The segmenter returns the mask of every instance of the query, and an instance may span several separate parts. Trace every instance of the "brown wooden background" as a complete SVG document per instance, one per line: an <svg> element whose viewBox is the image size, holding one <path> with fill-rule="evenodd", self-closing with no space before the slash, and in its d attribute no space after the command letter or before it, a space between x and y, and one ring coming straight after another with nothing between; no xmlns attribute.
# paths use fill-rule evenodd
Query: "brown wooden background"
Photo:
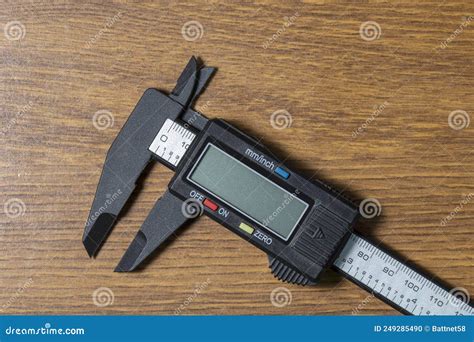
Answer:
<svg viewBox="0 0 474 342"><path fill-rule="evenodd" d="M162 2L138 3L90 1L55 4L49 1L13 1L0 4L0 114L0 204L11 211L0 210L0 303L3 313L86 314L173 314L181 307L180 314L350 314L367 297L367 293L330 271L317 288L303 288L280 284L268 273L266 256L205 217L186 230L140 273L117 274L112 271L156 200L164 190L172 173L159 166L154 167L126 217L122 218L95 261L88 258L80 240L107 149L145 89L152 86L169 91L192 53L220 70L197 105L208 117L222 117L274 146L277 152L294 168L334 184L356 200L375 197L382 205L382 216L362 223L359 229L454 286L462 286L474 295L473 272L473 247L474 203L468 201L445 227L439 223L474 190L474 123L460 131L449 128L448 115L460 109L474 120L473 62L474 48L474 4L469 1L457 1L389 4L381 2L326 3L277 1L222 4L218 2ZM292 303L282 308L271 305L270 292L281 285L291 290ZM270 125L270 115L277 110L286 110L292 115L292 126L278 131ZM363 314L397 314L389 306L373 298L359 310ZM181 27L189 21L197 21L203 26L202 37L194 41L184 40ZM363 40L358 29L366 21L375 21L381 28L380 38L370 41ZM102 308L93 304L93 292L104 286L113 291L113 303ZM113 126L101 131L93 126L93 115L103 109L113 115ZM369 120L368 125L354 137L352 133ZM454 34L454 38L443 48L441 44ZM375 109L385 103L383 110L374 116ZM20 205L20 215L15 215L15 205Z"/></svg>

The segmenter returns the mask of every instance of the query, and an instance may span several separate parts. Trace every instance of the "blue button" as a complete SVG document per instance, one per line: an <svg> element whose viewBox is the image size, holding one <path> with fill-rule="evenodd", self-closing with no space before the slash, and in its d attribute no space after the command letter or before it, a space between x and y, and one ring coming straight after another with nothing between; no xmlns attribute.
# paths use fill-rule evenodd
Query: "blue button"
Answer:
<svg viewBox="0 0 474 342"><path fill-rule="evenodd" d="M287 171L280 167L278 167L275 169L275 173L282 177L282 178L287 179L288 179L290 174Z"/></svg>

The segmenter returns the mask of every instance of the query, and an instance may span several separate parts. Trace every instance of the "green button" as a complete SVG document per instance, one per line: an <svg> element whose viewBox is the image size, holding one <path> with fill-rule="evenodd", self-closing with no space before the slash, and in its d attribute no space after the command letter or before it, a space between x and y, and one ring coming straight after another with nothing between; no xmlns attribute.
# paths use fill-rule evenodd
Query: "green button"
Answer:
<svg viewBox="0 0 474 342"><path fill-rule="evenodd" d="M243 230L244 231L249 234L253 234L254 230L254 228L242 222L241 224L240 222L239 228Z"/></svg>

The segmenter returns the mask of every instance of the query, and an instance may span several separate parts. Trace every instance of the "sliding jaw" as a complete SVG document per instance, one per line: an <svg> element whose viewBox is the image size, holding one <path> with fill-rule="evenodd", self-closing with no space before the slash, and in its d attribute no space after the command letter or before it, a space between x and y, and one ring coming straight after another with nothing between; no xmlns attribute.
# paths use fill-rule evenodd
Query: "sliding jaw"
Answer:
<svg viewBox="0 0 474 342"><path fill-rule="evenodd" d="M120 214L135 188L138 179L143 171L152 159L156 159L172 169L175 167L154 154L148 149L156 135L167 119L175 120L179 118L190 123L194 127L200 131L208 120L203 116L189 108L193 104L215 72L215 68L198 68L197 60L193 56L183 71L172 93L167 95L154 89L147 89L108 151L94 199L84 231L83 242L85 248L91 257L95 256L115 224ZM149 248L145 248L140 255L140 260L145 258ZM147 232L152 228L147 228L143 231L147 241L151 241ZM148 218L143 227L151 227ZM129 268L133 269L137 265L133 264ZM157 203L150 216L157 206L161 206ZM132 246L139 242L132 242ZM163 198L168 198L166 194Z"/></svg>
<svg viewBox="0 0 474 342"><path fill-rule="evenodd" d="M176 197L167 190L164 195L158 200L124 255L115 270L117 272L124 272L133 271L164 242L180 228L186 224L189 218L183 214L183 201Z"/></svg>

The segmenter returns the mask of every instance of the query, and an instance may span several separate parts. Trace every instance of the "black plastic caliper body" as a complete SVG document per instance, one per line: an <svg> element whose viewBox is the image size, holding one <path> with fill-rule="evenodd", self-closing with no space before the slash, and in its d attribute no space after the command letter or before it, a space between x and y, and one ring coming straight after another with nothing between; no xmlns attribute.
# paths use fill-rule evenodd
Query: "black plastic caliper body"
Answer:
<svg viewBox="0 0 474 342"><path fill-rule="evenodd" d="M133 271L164 242L179 229L202 214L206 215L268 254L271 271L279 280L304 285L314 284L323 270L331 266L350 234L358 215L357 207L331 188L317 180L308 180L290 169L267 148L258 141L220 119L209 120L190 108L215 70L211 68L198 68L194 57L183 72L173 93L169 96L153 89L147 90L117 137L108 153L83 240L84 244L91 256L96 252L110 230L131 193L140 174L151 160L155 160L176 171L166 192L156 203L117 267L115 271ZM109 197L120 189L120 193L112 202ZM102 211L107 199L111 203Z"/></svg>

